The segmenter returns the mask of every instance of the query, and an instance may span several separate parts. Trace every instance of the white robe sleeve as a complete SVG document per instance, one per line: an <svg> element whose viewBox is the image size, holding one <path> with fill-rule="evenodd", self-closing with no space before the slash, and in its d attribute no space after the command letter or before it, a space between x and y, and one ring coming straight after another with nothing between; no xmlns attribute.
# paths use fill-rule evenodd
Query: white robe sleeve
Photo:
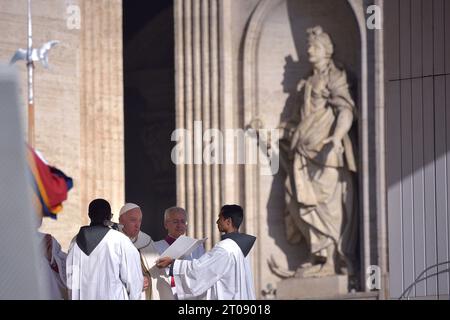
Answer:
<svg viewBox="0 0 450 320"><path fill-rule="evenodd" d="M139 300L143 289L143 275L141 265L139 252L130 241L129 246L127 242L122 244L122 252L120 264L120 278L124 285L127 291L130 300Z"/></svg>
<svg viewBox="0 0 450 320"><path fill-rule="evenodd" d="M58 267L59 271L59 276L61 281L65 288L66 286L67 288L66 273L66 261L67 255L66 253L62 251L61 247L57 240L53 237L52 238L52 257L51 264L56 263Z"/></svg>
<svg viewBox="0 0 450 320"><path fill-rule="evenodd" d="M67 286L69 299L73 298L72 297L73 277L74 270L73 265L74 265L73 260L73 249L75 242L75 238L73 238L70 243L67 256L65 265L66 285Z"/></svg>
<svg viewBox="0 0 450 320"><path fill-rule="evenodd" d="M250 258L248 255L245 259L244 263L245 273L244 272L246 285L245 287L246 289L247 290L245 294L242 295L242 299L255 300L256 298L254 288L253 278Z"/></svg>
<svg viewBox="0 0 450 320"><path fill-rule="evenodd" d="M196 259L200 259L205 253L204 245L202 244L195 249L191 255L192 259L190 260Z"/></svg>
<svg viewBox="0 0 450 320"><path fill-rule="evenodd" d="M173 275L175 280L176 290L179 299L189 299L200 296L217 283L230 268L234 267L234 260L230 254L230 253L221 247L217 246L197 260L175 260L173 268Z"/></svg>

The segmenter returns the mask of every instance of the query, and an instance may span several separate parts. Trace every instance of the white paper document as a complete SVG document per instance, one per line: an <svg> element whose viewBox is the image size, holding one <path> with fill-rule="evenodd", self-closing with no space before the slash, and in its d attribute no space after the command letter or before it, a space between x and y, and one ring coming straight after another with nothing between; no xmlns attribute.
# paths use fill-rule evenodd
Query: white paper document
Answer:
<svg viewBox="0 0 450 320"><path fill-rule="evenodd" d="M178 259L183 258L190 255L197 247L205 242L208 238L200 239L196 239L182 235L159 256L162 257L170 257L173 259Z"/></svg>

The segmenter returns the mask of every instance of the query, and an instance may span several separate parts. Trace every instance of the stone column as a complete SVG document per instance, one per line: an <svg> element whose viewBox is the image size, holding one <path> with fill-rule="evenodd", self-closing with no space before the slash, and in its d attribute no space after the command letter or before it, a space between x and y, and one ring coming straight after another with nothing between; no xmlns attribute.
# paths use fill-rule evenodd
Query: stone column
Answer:
<svg viewBox="0 0 450 320"><path fill-rule="evenodd" d="M233 128L236 113L233 107L231 87L232 80L231 55L228 51L231 47L230 40L221 31L227 24L226 8L230 5L220 0L175 0L175 34L176 48L175 52L176 70L176 123L177 129L185 129L192 133L190 144L193 155L188 164L177 166L177 198L178 205L186 208L189 215L188 234L194 237L208 237L207 248L218 241L219 235L215 222L219 210L224 201L234 201L237 188L233 185L236 174L236 169L234 165L224 166L217 164L208 165L203 162L202 156L204 148L210 142L204 142L202 133L209 129L218 129ZM193 135L197 125L197 136Z"/></svg>
<svg viewBox="0 0 450 320"><path fill-rule="evenodd" d="M82 27L81 32L81 57L80 110L81 168L82 178L79 187L82 193L81 199L81 210L83 214L86 212L88 203L95 198L101 197L110 201L116 220L119 211L124 202L124 157L123 98L122 27L122 0L83 0L81 4Z"/></svg>
<svg viewBox="0 0 450 320"><path fill-rule="evenodd" d="M385 94L384 87L385 83L384 68L384 30L376 30L375 33L375 98L376 117L375 121L376 125L376 146L377 150L376 155L376 169L377 173L376 177L377 193L376 191L377 203L377 226L378 264L382 271L382 281L380 293L380 299L384 300L389 297L388 282L388 248L386 198L386 177L385 154L386 150L385 123ZM379 6L382 15L384 13L384 0L375 0L375 4Z"/></svg>

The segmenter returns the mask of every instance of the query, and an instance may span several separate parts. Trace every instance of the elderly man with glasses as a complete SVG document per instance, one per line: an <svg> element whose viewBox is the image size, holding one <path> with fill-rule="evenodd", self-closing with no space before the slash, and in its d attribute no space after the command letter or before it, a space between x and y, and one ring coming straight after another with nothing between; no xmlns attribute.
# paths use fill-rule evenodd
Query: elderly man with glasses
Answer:
<svg viewBox="0 0 450 320"><path fill-rule="evenodd" d="M165 210L164 215L164 226L167 231L167 236L163 239L159 241L154 242L154 244L160 255L171 245L176 241L176 239L182 235L185 235L187 226L187 215L186 211L182 208L176 207L172 207ZM184 259L187 260L199 259L205 252L203 245L201 245L192 252L190 256ZM174 278L170 276L170 285L174 293L175 293L174 289L175 285ZM176 298L176 294L174 297Z"/></svg>

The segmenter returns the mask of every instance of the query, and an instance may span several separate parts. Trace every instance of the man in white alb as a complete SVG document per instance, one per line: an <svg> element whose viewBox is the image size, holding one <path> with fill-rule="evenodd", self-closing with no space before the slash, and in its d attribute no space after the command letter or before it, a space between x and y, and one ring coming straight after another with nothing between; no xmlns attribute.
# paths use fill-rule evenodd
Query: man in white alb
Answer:
<svg viewBox="0 0 450 320"><path fill-rule="evenodd" d="M95 199L89 205L89 217L92 223L88 226L82 227L76 237L72 240L66 262L67 284L69 291L69 298L73 300L139 300L143 289L143 277L139 252L132 243L129 238L122 233L106 226L112 217L111 208L107 201L102 199Z"/></svg>
<svg viewBox="0 0 450 320"><path fill-rule="evenodd" d="M168 273L174 277L176 293L180 299L191 299L195 297L210 300L251 300L255 299L253 280L250 264L247 256L253 246L256 239L255 237L238 232L239 228L243 219L243 210L240 206L234 205L225 205L221 210L218 217L217 224L219 231L224 233L220 242L216 244L212 250L206 253L199 259L191 260L174 260L169 257L164 257L159 260L157 264L158 268L166 268L170 266Z"/></svg>

